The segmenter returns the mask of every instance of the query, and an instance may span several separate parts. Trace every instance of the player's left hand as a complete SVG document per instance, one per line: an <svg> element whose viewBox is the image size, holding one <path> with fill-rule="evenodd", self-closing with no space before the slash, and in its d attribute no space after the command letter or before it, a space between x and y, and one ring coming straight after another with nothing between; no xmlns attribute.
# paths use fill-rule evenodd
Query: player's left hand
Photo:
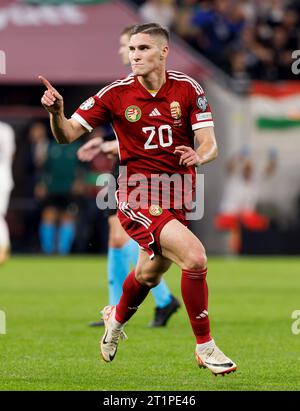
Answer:
<svg viewBox="0 0 300 411"><path fill-rule="evenodd" d="M175 147L174 155L175 154L180 155L179 165L183 165L187 167L193 166L197 166L201 164L200 158L196 151L194 150L190 147L182 145L183 146L179 146Z"/></svg>
<svg viewBox="0 0 300 411"><path fill-rule="evenodd" d="M81 146L77 152L77 156L79 160L84 162L91 161L101 152L101 145L103 141L102 137L94 137L82 146Z"/></svg>
<svg viewBox="0 0 300 411"><path fill-rule="evenodd" d="M118 144L117 140L114 140L110 141L106 141L101 144L101 148L102 152L108 156L109 158L113 158L114 156L118 155Z"/></svg>

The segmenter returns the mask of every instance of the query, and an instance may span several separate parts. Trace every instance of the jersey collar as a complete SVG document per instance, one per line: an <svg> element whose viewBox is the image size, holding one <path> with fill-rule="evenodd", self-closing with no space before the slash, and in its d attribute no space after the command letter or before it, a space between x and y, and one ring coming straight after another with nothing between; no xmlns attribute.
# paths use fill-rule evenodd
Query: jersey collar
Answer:
<svg viewBox="0 0 300 411"><path fill-rule="evenodd" d="M169 83L168 73L167 71L165 72L166 76L166 81L158 91L155 96L152 96L152 95L140 82L137 77L136 75L135 77L135 84L138 89L142 92L145 97L154 99L163 97L166 93L167 87L168 89Z"/></svg>

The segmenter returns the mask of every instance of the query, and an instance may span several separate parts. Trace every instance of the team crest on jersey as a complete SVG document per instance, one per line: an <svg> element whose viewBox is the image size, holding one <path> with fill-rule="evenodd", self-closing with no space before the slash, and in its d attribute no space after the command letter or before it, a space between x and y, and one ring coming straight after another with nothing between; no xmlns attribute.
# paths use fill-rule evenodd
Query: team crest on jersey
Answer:
<svg viewBox="0 0 300 411"><path fill-rule="evenodd" d="M85 110L85 111L88 110L94 106L95 102L94 98L92 97L91 97L88 99L80 105L80 109Z"/></svg>
<svg viewBox="0 0 300 411"><path fill-rule="evenodd" d="M176 119L176 120L180 119L181 115L181 108L179 102L175 101L173 101L170 105L170 109L172 118Z"/></svg>
<svg viewBox="0 0 300 411"><path fill-rule="evenodd" d="M208 106L208 102L206 97L204 96L199 96L197 99L196 103L198 108L203 112L206 111L206 110Z"/></svg>
<svg viewBox="0 0 300 411"><path fill-rule="evenodd" d="M161 215L163 211L161 207L157 205L151 205L149 208L149 213L153 216L157 216Z"/></svg>
<svg viewBox="0 0 300 411"><path fill-rule="evenodd" d="M125 115L126 119L130 122L134 122L138 121L141 117L142 113L141 114L141 109L137 106L133 105L128 107L127 107L125 111Z"/></svg>

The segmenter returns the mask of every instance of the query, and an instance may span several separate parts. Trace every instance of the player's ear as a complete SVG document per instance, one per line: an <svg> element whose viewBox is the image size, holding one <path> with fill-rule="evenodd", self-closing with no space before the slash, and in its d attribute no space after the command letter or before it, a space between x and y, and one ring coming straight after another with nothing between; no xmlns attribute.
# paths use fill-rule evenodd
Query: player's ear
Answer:
<svg viewBox="0 0 300 411"><path fill-rule="evenodd" d="M161 60L167 57L169 50L169 49L168 45L163 45L162 49L161 50L161 54L160 58Z"/></svg>

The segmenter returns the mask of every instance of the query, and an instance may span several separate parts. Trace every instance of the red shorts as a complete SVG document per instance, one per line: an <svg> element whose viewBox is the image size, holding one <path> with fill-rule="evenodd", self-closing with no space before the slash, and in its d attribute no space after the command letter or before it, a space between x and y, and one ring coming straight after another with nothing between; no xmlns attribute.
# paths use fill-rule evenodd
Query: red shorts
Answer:
<svg viewBox="0 0 300 411"><path fill-rule="evenodd" d="M118 217L123 227L130 237L136 241L142 249L148 253L152 260L156 254L161 255L161 250L159 238L162 230L166 223L175 218L187 227L188 223L185 217L185 211L181 209L161 209L160 207L152 205L147 209L132 209L127 203L121 202L118 205Z"/></svg>

